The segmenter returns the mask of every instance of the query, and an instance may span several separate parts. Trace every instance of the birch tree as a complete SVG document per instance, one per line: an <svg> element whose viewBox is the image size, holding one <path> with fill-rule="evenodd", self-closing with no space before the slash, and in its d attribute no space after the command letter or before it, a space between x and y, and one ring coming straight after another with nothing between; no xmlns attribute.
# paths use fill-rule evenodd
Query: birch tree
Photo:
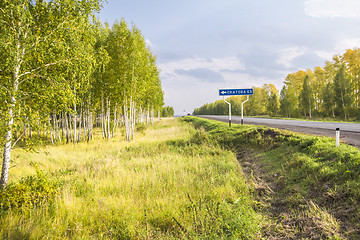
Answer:
<svg viewBox="0 0 360 240"><path fill-rule="evenodd" d="M72 0L42 1L14 0L4 0L0 2L0 31L1 56L4 61L1 65L1 87L6 93L2 103L6 107L5 122L6 127L4 139L3 161L0 184L3 188L7 186L10 164L10 160L13 137L14 120L17 116L18 112L16 110L20 102L18 97L25 94L32 86L36 86L36 82L43 81L55 87L57 91L62 91L63 89L56 88L56 82L61 78L53 79L49 79L46 70L51 68L73 60L72 57L68 57L67 53L71 50L71 46L66 42L62 36L65 32L70 32L79 19L84 19L88 20L93 11L99 9L100 5L99 1L80 1Z"/></svg>
<svg viewBox="0 0 360 240"><path fill-rule="evenodd" d="M310 77L307 74L303 81L303 85L302 89L300 93L299 100L299 108L303 110L304 116L306 117L308 113L309 118L313 117L312 116L312 112L314 101L313 93L309 82Z"/></svg>
<svg viewBox="0 0 360 240"><path fill-rule="evenodd" d="M334 91L335 95L336 111L337 111L339 115L343 115L346 120L348 116L348 111L352 100L350 92L351 92L351 83L345 71L345 67L346 66L342 65L339 70L334 79Z"/></svg>

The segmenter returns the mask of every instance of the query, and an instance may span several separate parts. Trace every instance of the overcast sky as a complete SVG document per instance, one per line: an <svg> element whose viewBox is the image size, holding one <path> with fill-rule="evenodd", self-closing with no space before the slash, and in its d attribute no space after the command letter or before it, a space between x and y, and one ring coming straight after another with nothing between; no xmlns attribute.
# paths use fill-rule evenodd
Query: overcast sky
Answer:
<svg viewBox="0 0 360 240"><path fill-rule="evenodd" d="M218 97L218 89L225 88L244 88L259 87L266 83L272 83L280 90L287 74L303 69L313 69L317 66L323 67L326 60L331 60L333 55L344 53L347 48L360 47L360 0L108 0L100 14L100 19L112 25L116 19L124 18L129 24L134 24L141 30L153 52L157 57L158 65L161 70L161 79L164 92L165 104L174 107L176 114L191 113L195 108L222 98Z"/></svg>

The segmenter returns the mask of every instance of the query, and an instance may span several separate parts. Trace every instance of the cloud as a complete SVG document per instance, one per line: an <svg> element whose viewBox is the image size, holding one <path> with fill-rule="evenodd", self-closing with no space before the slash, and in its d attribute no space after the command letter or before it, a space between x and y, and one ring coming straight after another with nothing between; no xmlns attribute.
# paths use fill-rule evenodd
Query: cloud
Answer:
<svg viewBox="0 0 360 240"><path fill-rule="evenodd" d="M309 0L305 2L305 13L311 17L320 18L360 18L360 1L358 0Z"/></svg>
<svg viewBox="0 0 360 240"><path fill-rule="evenodd" d="M315 51L315 52L311 50L304 47L294 47L290 48L286 48L279 51L279 58L277 59L277 63L281 64L289 71L295 71L298 69L304 69L311 68L311 69L317 66L323 66L325 61L326 60L330 60L325 57L325 52Z"/></svg>
<svg viewBox="0 0 360 240"><path fill-rule="evenodd" d="M195 78L201 80L205 82L219 82L224 81L224 78L220 73L212 71L212 70L201 68L196 68L198 69L187 70L179 69L175 69L174 71L176 74L194 77Z"/></svg>
<svg viewBox="0 0 360 240"><path fill-rule="evenodd" d="M190 74L195 74L195 75L199 74L199 68L203 75L205 69L214 73L219 73L219 74L223 71L229 71L244 70L244 64L235 57L217 58L204 58L194 57L192 58L187 58L160 64L159 65L161 72L163 76L169 75L180 74L184 75L185 73Z"/></svg>
<svg viewBox="0 0 360 240"><path fill-rule="evenodd" d="M148 39L145 39L145 42L146 46L150 47L151 49L153 46L152 42Z"/></svg>
<svg viewBox="0 0 360 240"><path fill-rule="evenodd" d="M317 66L321 66L321 68L324 64L325 60L316 54L314 53L307 53L295 58L292 62L294 65L301 69L312 69L316 67Z"/></svg>
<svg viewBox="0 0 360 240"><path fill-rule="evenodd" d="M360 38L345 38L338 42L338 43L336 47L336 50L342 50L340 51L345 52L346 49L352 49L356 47L360 47Z"/></svg>
<svg viewBox="0 0 360 240"><path fill-rule="evenodd" d="M245 72L255 77L264 77L273 79L277 78L282 75L279 74L279 70L284 69L283 65L276 62L279 56L278 52L270 48L260 47L254 47L249 51L238 56L245 64L246 69Z"/></svg>
<svg viewBox="0 0 360 240"><path fill-rule="evenodd" d="M313 52L315 53L323 59L325 60L329 60L330 61L335 55L339 54L343 54L347 49L351 49L358 48L360 47L360 38L346 38L339 40L332 49L327 51L325 50L317 50Z"/></svg>
<svg viewBox="0 0 360 240"><path fill-rule="evenodd" d="M306 48L298 47L293 47L289 48L286 48L278 51L279 56L277 60L276 59L276 63L283 65L286 69L290 69L294 67L293 60L303 55L307 52L307 50Z"/></svg>

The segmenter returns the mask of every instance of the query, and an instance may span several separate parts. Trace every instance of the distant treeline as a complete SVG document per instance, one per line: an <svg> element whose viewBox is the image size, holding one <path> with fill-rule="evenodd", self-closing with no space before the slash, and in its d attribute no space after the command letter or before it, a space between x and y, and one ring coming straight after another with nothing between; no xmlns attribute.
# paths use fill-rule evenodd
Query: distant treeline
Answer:
<svg viewBox="0 0 360 240"><path fill-rule="evenodd" d="M173 107L169 106L166 106L162 108L161 115L163 117L173 117L174 115L174 111Z"/></svg>
<svg viewBox="0 0 360 240"><path fill-rule="evenodd" d="M306 71L302 70L287 75L280 93L273 84L266 84L261 87L254 87L254 94L244 106L244 113L251 116L264 115L290 117L320 118L355 119L360 119L360 109L359 104L360 96L360 48L349 49L342 55L335 55L331 61L327 61L324 67L315 67L314 70L308 69ZM223 100L219 100L214 103L206 104L194 110L194 114L201 115L208 114L223 115L228 114L228 106ZM232 103L232 114L237 115L241 115L241 102L245 101L247 96L231 96L233 97L226 99Z"/></svg>

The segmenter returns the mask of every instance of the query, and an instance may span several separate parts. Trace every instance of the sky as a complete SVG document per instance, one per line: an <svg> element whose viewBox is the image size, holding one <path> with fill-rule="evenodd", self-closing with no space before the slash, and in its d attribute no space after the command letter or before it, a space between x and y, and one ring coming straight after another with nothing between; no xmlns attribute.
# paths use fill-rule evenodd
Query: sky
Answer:
<svg viewBox="0 0 360 240"><path fill-rule="evenodd" d="M124 19L129 25L133 24L140 29L153 53L156 55L164 94L165 105L174 107L176 116L191 113L194 109L211 102L222 99L219 95L219 89L243 88L260 87L266 83L273 83L280 91L287 75L300 70L313 69L317 66L323 67L326 61L331 60L334 55L343 53L350 48L360 47L360 0L354 0L169 0L108 0L98 16L102 22L107 22L111 25L117 20Z"/></svg>

